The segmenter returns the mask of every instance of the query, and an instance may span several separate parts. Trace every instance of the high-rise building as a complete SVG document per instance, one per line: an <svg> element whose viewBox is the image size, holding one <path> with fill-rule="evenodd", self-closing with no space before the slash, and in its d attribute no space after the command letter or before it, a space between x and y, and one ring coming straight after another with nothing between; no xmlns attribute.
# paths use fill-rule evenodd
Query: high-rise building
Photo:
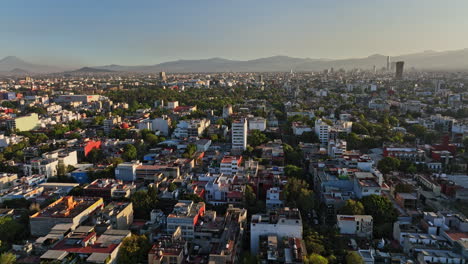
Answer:
<svg viewBox="0 0 468 264"><path fill-rule="evenodd" d="M401 79L403 78L404 62L405 61L399 61L397 62L396 63L396 73L395 78L397 79Z"/></svg>
<svg viewBox="0 0 468 264"><path fill-rule="evenodd" d="M386 70L389 71L390 69L390 56L387 56L387 61Z"/></svg>
<svg viewBox="0 0 468 264"><path fill-rule="evenodd" d="M167 79L166 74L165 72L160 72L159 76L160 74L160 80L164 82L166 82Z"/></svg>
<svg viewBox="0 0 468 264"><path fill-rule="evenodd" d="M328 124L321 119L317 119L315 122L315 132L317 136L322 144L328 144L329 136L331 128Z"/></svg>
<svg viewBox="0 0 468 264"><path fill-rule="evenodd" d="M247 119L243 118L241 118L241 119L233 121L232 124L232 148L233 152L241 152L247 149Z"/></svg>

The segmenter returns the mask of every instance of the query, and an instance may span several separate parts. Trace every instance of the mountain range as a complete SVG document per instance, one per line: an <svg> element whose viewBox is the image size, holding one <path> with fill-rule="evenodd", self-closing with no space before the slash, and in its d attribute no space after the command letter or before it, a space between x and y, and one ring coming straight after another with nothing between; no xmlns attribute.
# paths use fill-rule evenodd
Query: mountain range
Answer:
<svg viewBox="0 0 468 264"><path fill-rule="evenodd" d="M332 68L354 69L352 68L372 69L374 65L379 69L386 66L386 55L375 54L364 58L334 59L323 59L297 58L285 56L276 56L244 61L219 58L215 58L195 60L180 60L151 65L129 66L111 64L113 65L95 66L85 67L70 72L86 73L101 72L99 73L112 72L130 72L153 73L162 71L171 72L270 72L276 71L283 72L292 70L297 71L319 71L325 69ZM405 68L411 68L431 70L468 70L468 49L445 51L440 52L434 51L428 51L391 57L391 61L405 61ZM25 61L13 56L9 56L0 60L0 72L7 73L53 73L62 72L65 68L54 66L33 64Z"/></svg>

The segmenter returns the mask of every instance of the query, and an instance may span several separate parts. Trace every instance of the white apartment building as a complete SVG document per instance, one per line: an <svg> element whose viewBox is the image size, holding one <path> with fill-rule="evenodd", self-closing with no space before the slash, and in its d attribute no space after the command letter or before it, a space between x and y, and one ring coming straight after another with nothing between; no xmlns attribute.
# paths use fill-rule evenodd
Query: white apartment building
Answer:
<svg viewBox="0 0 468 264"><path fill-rule="evenodd" d="M181 227L182 233L182 237L187 240L193 240L194 236L195 227L199 220L202 215L203 217L205 210L205 203L202 202L196 203L190 200L179 200L177 204L174 207L173 211L168 215L167 220L167 232L172 233L179 227Z"/></svg>
<svg viewBox="0 0 468 264"><path fill-rule="evenodd" d="M368 215L337 215L337 225L340 231L340 234L353 235L370 238L372 236L373 228L373 220L372 216Z"/></svg>
<svg viewBox="0 0 468 264"><path fill-rule="evenodd" d="M269 189L268 188L266 195L266 207L268 210L275 209L283 207L283 202L280 198L281 190L277 187L273 187Z"/></svg>
<svg viewBox="0 0 468 264"><path fill-rule="evenodd" d="M232 150L234 151L241 152L247 149L247 121L245 118L241 118L243 119L233 121L232 124Z"/></svg>
<svg viewBox="0 0 468 264"><path fill-rule="evenodd" d="M297 136L299 136L303 134L304 133L313 131L312 130L312 128L306 125L301 122L293 122L292 125L293 134Z"/></svg>
<svg viewBox="0 0 468 264"><path fill-rule="evenodd" d="M315 122L315 132L319 139L322 144L327 144L329 139L329 135L330 133L331 127L321 119L317 119Z"/></svg>
<svg viewBox="0 0 468 264"><path fill-rule="evenodd" d="M250 239L251 245L251 254L258 254L259 246L260 236L271 235L276 235L280 240L284 237L293 237L302 239L302 229L303 231L302 220L298 209L283 208L277 210L271 211L267 214L257 214L252 216L251 223L251 235Z"/></svg>
<svg viewBox="0 0 468 264"><path fill-rule="evenodd" d="M241 165L242 160L242 156L224 156L222 160L220 166L220 172L225 175L235 175L239 169Z"/></svg>
<svg viewBox="0 0 468 264"><path fill-rule="evenodd" d="M142 164L138 161L136 162L125 162L117 165L115 169L115 175L116 179L124 181L134 181L136 178L136 168Z"/></svg>
<svg viewBox="0 0 468 264"><path fill-rule="evenodd" d="M262 117L256 117L252 118L249 118L248 122L248 126L249 130L256 130L265 131L266 129L266 119Z"/></svg>
<svg viewBox="0 0 468 264"><path fill-rule="evenodd" d="M206 119L195 119L191 120L184 120L179 122L176 127L173 133L173 137L177 138L198 137L202 136L203 132L207 129L210 124L210 120Z"/></svg>

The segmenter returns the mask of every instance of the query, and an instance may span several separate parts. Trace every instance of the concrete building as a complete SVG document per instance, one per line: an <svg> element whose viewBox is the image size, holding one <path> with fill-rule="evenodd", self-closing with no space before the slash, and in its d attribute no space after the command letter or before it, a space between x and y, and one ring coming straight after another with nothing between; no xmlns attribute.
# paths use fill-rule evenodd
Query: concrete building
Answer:
<svg viewBox="0 0 468 264"><path fill-rule="evenodd" d="M245 151L247 147L247 121L245 118L241 118L232 122L232 150L235 152L240 152L238 153Z"/></svg>
<svg viewBox="0 0 468 264"><path fill-rule="evenodd" d="M170 118L166 116L162 116L162 117L151 120L151 130L154 131L160 131L163 136L168 136L169 134L169 128L171 123L171 119Z"/></svg>
<svg viewBox="0 0 468 264"><path fill-rule="evenodd" d="M136 178L136 168L142 164L138 161L134 161L136 162L126 162L118 164L116 168L115 169L115 173L116 179L124 181L134 181Z"/></svg>
<svg viewBox="0 0 468 264"><path fill-rule="evenodd" d="M282 208L277 210L271 211L267 214L257 214L252 216L250 227L251 231L250 239L251 253L257 254L259 250L260 237L267 235L276 235L280 240L284 237L293 237L302 239L302 229L303 231L302 221L299 210L297 209Z"/></svg>
<svg viewBox="0 0 468 264"><path fill-rule="evenodd" d="M148 254L148 264L164 264L168 263L175 264L184 264L185 257L188 253L188 246L186 241L181 236L182 232L180 226L176 231L171 234L163 235L156 240Z"/></svg>
<svg viewBox="0 0 468 264"><path fill-rule="evenodd" d="M395 78L398 79L402 79L403 77L404 65L404 61L399 61L397 62L396 63L396 67Z"/></svg>
<svg viewBox="0 0 468 264"><path fill-rule="evenodd" d="M79 102L83 104L87 104L92 102L99 101L100 99L100 95L60 95L56 96L54 101L57 103L72 103Z"/></svg>
<svg viewBox="0 0 468 264"><path fill-rule="evenodd" d="M7 120L6 123L7 129L10 131L28 131L33 130L39 127L39 118L37 113L31 113L31 114L24 116L18 117L11 119Z"/></svg>
<svg viewBox="0 0 468 264"><path fill-rule="evenodd" d="M223 110L222 117L224 118L228 118L232 115L233 111L232 105L229 104L227 105L224 107L223 106Z"/></svg>
<svg viewBox="0 0 468 264"><path fill-rule="evenodd" d="M293 122L292 125L292 130L294 135L299 136L303 134L304 133L313 131L312 128L306 125L301 122Z"/></svg>
<svg viewBox="0 0 468 264"><path fill-rule="evenodd" d="M178 138L197 137L201 137L210 124L210 120L204 118L204 119L183 120L178 123L173 133L173 137Z"/></svg>
<svg viewBox="0 0 468 264"><path fill-rule="evenodd" d="M328 144L329 139L329 135L331 128L331 126L329 125L321 119L317 119L315 122L315 133L319 139L322 144Z"/></svg>
<svg viewBox="0 0 468 264"><path fill-rule="evenodd" d="M235 175L241 166L242 160L242 156L226 156L221 160L220 167L220 171L222 174L229 175Z"/></svg>
<svg viewBox="0 0 468 264"><path fill-rule="evenodd" d="M198 222L200 217L204 215L205 211L205 203L203 202L195 203L190 200L179 200L177 204L174 207L173 211L168 215L167 220L167 231L170 233L174 233L179 226L182 230L182 237L187 241L193 240L194 236L195 227Z"/></svg>
<svg viewBox="0 0 468 264"><path fill-rule="evenodd" d="M87 219L89 218L92 213L102 208L103 206L103 198L87 197L79 197L67 196L61 198L30 217L31 236L43 236L49 233L52 228L57 224L70 223L72 229L74 229Z"/></svg>
<svg viewBox="0 0 468 264"><path fill-rule="evenodd" d="M368 215L337 215L337 225L340 231L340 234L351 235L355 235L359 237L363 237L370 238L372 237L373 227L373 220L372 216Z"/></svg>
<svg viewBox="0 0 468 264"><path fill-rule="evenodd" d="M113 229L122 230L128 230L133 222L133 206L131 202L112 202L106 205L102 211L99 215L98 219L98 223L103 224L109 226Z"/></svg>
<svg viewBox="0 0 468 264"><path fill-rule="evenodd" d="M277 187L273 187L269 189L268 190L266 194L266 207L268 210L277 209L283 207L283 202L280 198L281 194L281 190Z"/></svg>
<svg viewBox="0 0 468 264"><path fill-rule="evenodd" d="M251 130L256 130L265 131L266 129L266 119L262 117L255 117L253 118L249 118L248 121L248 129Z"/></svg>

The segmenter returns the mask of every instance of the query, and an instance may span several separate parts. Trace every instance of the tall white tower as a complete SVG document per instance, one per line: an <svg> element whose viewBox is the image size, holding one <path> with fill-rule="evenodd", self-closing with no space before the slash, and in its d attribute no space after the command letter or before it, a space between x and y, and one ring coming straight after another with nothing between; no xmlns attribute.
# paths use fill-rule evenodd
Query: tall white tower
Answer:
<svg viewBox="0 0 468 264"><path fill-rule="evenodd" d="M232 124L232 151L235 152L241 152L247 149L247 119L243 118L241 118L241 119L233 121Z"/></svg>

